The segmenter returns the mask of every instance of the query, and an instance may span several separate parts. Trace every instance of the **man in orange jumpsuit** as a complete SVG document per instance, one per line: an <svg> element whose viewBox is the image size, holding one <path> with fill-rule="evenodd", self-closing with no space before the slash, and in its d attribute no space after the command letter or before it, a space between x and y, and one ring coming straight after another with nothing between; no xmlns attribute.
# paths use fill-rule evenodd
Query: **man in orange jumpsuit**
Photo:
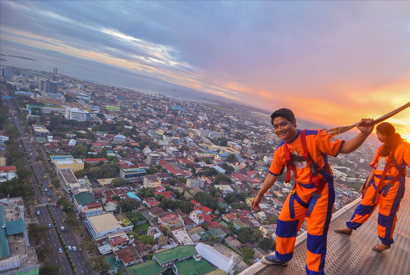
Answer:
<svg viewBox="0 0 410 275"><path fill-rule="evenodd" d="M275 133L282 141L275 151L269 174L265 180L263 185L252 202L252 209L257 210L264 193L269 190L283 170L287 167L287 181L290 181L290 169L294 172L295 184L285 202L278 218L276 234L276 253L263 257L263 262L267 264L285 265L292 259L297 233L307 215L307 259L306 270L307 274L324 274L324 270L326 251L327 233L332 214L335 197L333 182L333 175L327 159L329 155L336 157L340 153L349 153L356 150L373 130L372 119L362 119L358 127L361 132L354 138L348 141L338 140L332 142L332 136L323 131L317 130L305 130L301 131L296 128L296 118L291 110L283 108L274 112L271 117Z"/></svg>

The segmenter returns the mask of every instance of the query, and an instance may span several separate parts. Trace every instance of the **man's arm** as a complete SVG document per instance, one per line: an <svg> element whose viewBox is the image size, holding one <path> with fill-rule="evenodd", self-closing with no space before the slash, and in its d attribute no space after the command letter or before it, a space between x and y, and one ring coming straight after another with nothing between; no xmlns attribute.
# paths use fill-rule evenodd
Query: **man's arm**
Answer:
<svg viewBox="0 0 410 275"><path fill-rule="evenodd" d="M273 175L270 173L269 173L264 182L263 185L256 196L255 197L252 202L251 208L254 210L258 210L259 208L259 204L261 200L263 195L270 189L275 182L277 180L278 176Z"/></svg>
<svg viewBox="0 0 410 275"><path fill-rule="evenodd" d="M371 133L371 131L372 133L374 126L370 124L373 122L373 119L362 119L360 123L359 123L357 127L361 132L354 138L345 142L342 146L340 152L344 154L347 154L352 152L359 148L366 139Z"/></svg>

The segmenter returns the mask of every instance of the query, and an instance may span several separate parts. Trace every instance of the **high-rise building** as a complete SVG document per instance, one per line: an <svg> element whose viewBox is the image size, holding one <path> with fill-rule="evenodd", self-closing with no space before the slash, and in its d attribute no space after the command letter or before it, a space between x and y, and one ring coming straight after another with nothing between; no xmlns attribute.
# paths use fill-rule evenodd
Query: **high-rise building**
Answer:
<svg viewBox="0 0 410 275"><path fill-rule="evenodd" d="M56 75L58 74L58 68L54 68L53 74Z"/></svg>
<svg viewBox="0 0 410 275"><path fill-rule="evenodd" d="M41 93L43 91L48 92L49 88L49 81L46 79L40 79L39 82L39 89Z"/></svg>
<svg viewBox="0 0 410 275"><path fill-rule="evenodd" d="M137 109L137 103L132 103L132 109Z"/></svg>
<svg viewBox="0 0 410 275"><path fill-rule="evenodd" d="M12 69L8 67L2 66L1 69L1 76L7 79L11 79L13 78L13 74Z"/></svg>
<svg viewBox="0 0 410 275"><path fill-rule="evenodd" d="M89 121L90 117L90 115L87 111L76 108L66 108L65 117L65 118L69 120L84 121Z"/></svg>
<svg viewBox="0 0 410 275"><path fill-rule="evenodd" d="M53 93L55 94L59 92L58 89L58 87L59 83L55 81L49 81L49 89L48 91L46 90L47 93Z"/></svg>
<svg viewBox="0 0 410 275"><path fill-rule="evenodd" d="M150 152L147 156L146 160L146 164L151 165L157 165L159 164L160 156L159 154L151 153Z"/></svg>

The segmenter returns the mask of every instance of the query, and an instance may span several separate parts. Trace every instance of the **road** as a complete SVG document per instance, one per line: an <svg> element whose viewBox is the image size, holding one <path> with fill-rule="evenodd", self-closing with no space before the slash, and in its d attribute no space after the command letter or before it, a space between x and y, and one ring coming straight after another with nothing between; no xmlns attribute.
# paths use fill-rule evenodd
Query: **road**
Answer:
<svg viewBox="0 0 410 275"><path fill-rule="evenodd" d="M52 203L56 201L54 194L49 187L50 183L49 178L45 178L44 170L47 168L42 167L40 162L36 162L36 157L38 153L35 148L40 148L37 144L33 146L31 141L35 141L35 137L31 135L21 138L24 147L19 148L23 153L26 148L28 154L29 160L38 179L43 190L44 194L42 195L39 188L36 184L36 180L33 174L30 178L33 183L33 189L35 193L35 199L39 205L35 209L40 211L40 216L38 216L38 223L41 225L47 225L52 224L49 214L45 206L40 206L46 204L49 197ZM76 268L77 274L93 274L92 270L85 265L86 259L82 251L79 251L80 239L68 226L65 226L66 230L62 234L62 238L67 246L76 246L78 250L69 252L73 262ZM60 242L55 228L53 226L45 240L53 248L54 254L50 256L48 262L61 266L60 274L73 274L70 267L68 260L64 253L59 254L58 249L63 248ZM64 224L65 214L59 207L55 208L53 203L50 207L51 212L59 228ZM8 105L10 110L13 110L14 115L11 119L14 123L21 134L25 131L18 116L9 98L4 100ZM31 169L28 165L27 169Z"/></svg>

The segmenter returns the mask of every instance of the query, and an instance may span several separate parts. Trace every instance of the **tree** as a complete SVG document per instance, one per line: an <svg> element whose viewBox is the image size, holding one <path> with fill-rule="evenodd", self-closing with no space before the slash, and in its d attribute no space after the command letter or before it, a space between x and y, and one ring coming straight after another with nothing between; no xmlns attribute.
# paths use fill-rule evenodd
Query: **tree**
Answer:
<svg viewBox="0 0 410 275"><path fill-rule="evenodd" d="M122 209L123 212L130 212L135 209L136 209L140 206L141 202L136 199L132 198L127 198L122 200L121 200L117 203L117 207Z"/></svg>
<svg viewBox="0 0 410 275"><path fill-rule="evenodd" d="M93 271L100 272L104 272L110 269L110 265L105 261L105 257L102 255L98 256L94 256L90 258L90 259L86 261L86 266L91 267Z"/></svg>
<svg viewBox="0 0 410 275"><path fill-rule="evenodd" d="M159 206L164 209L176 209L178 206L178 202L174 202L173 200L167 199L163 199L160 205Z"/></svg>
<svg viewBox="0 0 410 275"><path fill-rule="evenodd" d="M42 238L44 238L49 231L49 228L46 226L42 226L36 223L29 223L28 228L28 233L29 237L35 240L40 243Z"/></svg>
<svg viewBox="0 0 410 275"><path fill-rule="evenodd" d="M51 184L56 188L62 187L61 186L60 181L56 178L54 178L51 180Z"/></svg>
<svg viewBox="0 0 410 275"><path fill-rule="evenodd" d="M236 160L236 156L234 154L230 154L227 159L229 163L230 162L234 162Z"/></svg>
<svg viewBox="0 0 410 275"><path fill-rule="evenodd" d="M212 197L217 198L221 196L221 194L220 194L218 189L216 187L212 186L209 189L209 193Z"/></svg>
<svg viewBox="0 0 410 275"><path fill-rule="evenodd" d="M53 250L50 244L47 243L43 245L38 249L37 250L37 255L39 260L47 263L47 257L53 254Z"/></svg>
<svg viewBox="0 0 410 275"><path fill-rule="evenodd" d="M116 178L114 179L113 179L111 183L114 187L123 186L129 183L125 180L121 178Z"/></svg>
<svg viewBox="0 0 410 275"><path fill-rule="evenodd" d="M100 113L99 114L98 112L97 117L103 119L101 118L105 118L105 115ZM98 124L97 126L99 127Z"/></svg>
<svg viewBox="0 0 410 275"><path fill-rule="evenodd" d="M204 223L200 224L200 225L204 230L208 230L209 229L208 225L207 225Z"/></svg>
<svg viewBox="0 0 410 275"><path fill-rule="evenodd" d="M153 174L155 174L159 172L157 168L154 166L150 166L146 171L148 175Z"/></svg>
<svg viewBox="0 0 410 275"><path fill-rule="evenodd" d="M142 235L138 238L142 243L149 244L153 244L154 242L154 237L152 236Z"/></svg>
<svg viewBox="0 0 410 275"><path fill-rule="evenodd" d="M60 271L60 266L59 266L52 264L47 264L49 265L42 266L39 271L39 274L42 275L59 275Z"/></svg>
<svg viewBox="0 0 410 275"><path fill-rule="evenodd" d="M85 251L94 251L97 247L97 246L92 240L90 236L86 236L80 244L80 248Z"/></svg>
<svg viewBox="0 0 410 275"><path fill-rule="evenodd" d="M272 215L269 220L270 223L273 224L277 224L278 217L276 215Z"/></svg>
<svg viewBox="0 0 410 275"><path fill-rule="evenodd" d="M21 180L25 180L29 178L31 174L31 171L25 168L20 168L16 170L16 173L19 179Z"/></svg>
<svg viewBox="0 0 410 275"><path fill-rule="evenodd" d="M216 200L211 194L204 192L199 192L194 195L194 199L201 203L203 205L215 210L217 209L217 205Z"/></svg>
<svg viewBox="0 0 410 275"><path fill-rule="evenodd" d="M65 198L63 197L61 198L57 201L58 206L59 205L61 205L63 209L62 210L67 213L73 211L69 201Z"/></svg>
<svg viewBox="0 0 410 275"><path fill-rule="evenodd" d="M249 228L243 227L245 228L240 228L238 231L238 235L237 233L238 239L239 241L244 244L248 242L252 242L252 230Z"/></svg>
<svg viewBox="0 0 410 275"><path fill-rule="evenodd" d="M117 166L113 163L107 162L101 167L102 175L103 178L114 178L117 172Z"/></svg>
<svg viewBox="0 0 410 275"><path fill-rule="evenodd" d="M219 184L220 182L224 182L231 183L231 179L227 176L225 174L219 173L216 177L214 182L215 184Z"/></svg>
<svg viewBox="0 0 410 275"><path fill-rule="evenodd" d="M185 213L189 213L192 212L193 208L194 208L194 204L192 202L188 201L182 201L179 206L180 206L181 210Z"/></svg>
<svg viewBox="0 0 410 275"><path fill-rule="evenodd" d="M111 197L111 199L117 201L118 203L121 199L121 197L119 195L115 195Z"/></svg>
<svg viewBox="0 0 410 275"><path fill-rule="evenodd" d="M258 241L258 246L262 249L266 251L269 250L274 250L275 242L272 238L263 238Z"/></svg>
<svg viewBox="0 0 410 275"><path fill-rule="evenodd" d="M247 261L248 261L252 259L255 253L255 251L253 249L249 248L244 248L241 250L244 260Z"/></svg>
<svg viewBox="0 0 410 275"><path fill-rule="evenodd" d="M79 170L75 172L74 171L74 175L78 178L83 178L84 176L84 170Z"/></svg>
<svg viewBox="0 0 410 275"><path fill-rule="evenodd" d="M66 224L74 229L76 229L79 225L79 221L76 217L76 214L72 212L68 212L70 213L67 213L66 220Z"/></svg>
<svg viewBox="0 0 410 275"><path fill-rule="evenodd" d="M224 199L228 204L233 203L236 201L236 197L235 193L230 193L226 195Z"/></svg>
<svg viewBox="0 0 410 275"><path fill-rule="evenodd" d="M78 144L74 146L70 152L73 156L74 157L85 157L87 153L88 149L88 148L81 144Z"/></svg>

